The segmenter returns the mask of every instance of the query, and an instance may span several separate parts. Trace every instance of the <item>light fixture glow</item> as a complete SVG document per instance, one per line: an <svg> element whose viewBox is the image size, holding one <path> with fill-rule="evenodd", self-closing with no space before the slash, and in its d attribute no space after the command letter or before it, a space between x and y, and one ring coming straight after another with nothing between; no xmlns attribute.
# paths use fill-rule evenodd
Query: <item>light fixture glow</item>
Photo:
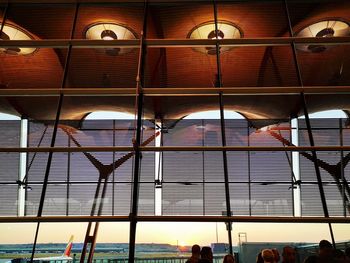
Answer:
<svg viewBox="0 0 350 263"><path fill-rule="evenodd" d="M333 19L331 20L325 20L309 25L305 27L296 34L296 37L335 37L350 36L350 27L348 23L340 20ZM297 49L300 50L313 53L319 53L327 50L330 46L318 44L310 44L308 45L297 45Z"/></svg>
<svg viewBox="0 0 350 263"><path fill-rule="evenodd" d="M85 32L85 38L92 40L104 40L108 41L115 40L128 40L137 38L135 33L129 28L127 26L111 22L100 22L89 26ZM110 48L104 49L106 54L116 56L114 55L119 55L127 53L131 51L131 48L121 48L117 47L115 48Z"/></svg>
<svg viewBox="0 0 350 263"><path fill-rule="evenodd" d="M4 24L2 32L0 36L0 41L3 40L29 40L33 39L30 34L26 32L22 29L18 27L11 24ZM36 48L25 48L13 47L10 47L6 48L0 48L0 52L12 55L26 55L31 54L36 51ZM0 26L1 28L1 23Z"/></svg>
<svg viewBox="0 0 350 263"><path fill-rule="evenodd" d="M213 30L209 33L208 38L209 39L222 39L224 38L224 34L221 30L217 29L219 30Z"/></svg>
<svg viewBox="0 0 350 263"><path fill-rule="evenodd" d="M217 26L215 26L215 21L211 21L199 25L193 28L190 32L187 37L191 39L235 39L242 38L243 34L239 27L232 23L227 21L218 21ZM216 54L216 47L203 47L199 48L193 48L200 52L212 55ZM225 46L220 48L221 53L232 49L232 47Z"/></svg>
<svg viewBox="0 0 350 263"><path fill-rule="evenodd" d="M101 35L101 39L106 40L114 40L118 39L117 35L111 30L105 30L103 31L102 31Z"/></svg>

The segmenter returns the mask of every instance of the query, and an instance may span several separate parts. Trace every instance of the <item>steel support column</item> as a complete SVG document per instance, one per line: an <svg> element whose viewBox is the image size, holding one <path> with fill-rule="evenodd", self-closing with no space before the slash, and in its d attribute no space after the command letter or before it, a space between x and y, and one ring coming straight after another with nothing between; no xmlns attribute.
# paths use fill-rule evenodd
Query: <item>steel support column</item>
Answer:
<svg viewBox="0 0 350 263"><path fill-rule="evenodd" d="M225 188L226 206L226 210L227 216L231 216L230 194L229 187L228 171L227 162L227 152L223 149L223 162L224 174ZM223 95L221 91L219 94L220 118L221 130L222 146L226 146L225 120L224 117L224 108ZM216 87L221 88L222 86L221 64L220 57L220 47L218 41L216 44L216 51L217 73L217 80ZM229 247L229 253L233 255L232 242L232 223L227 221L227 227ZM215 29L216 39L219 39L218 33L218 24L217 9L217 5L215 0L213 0L214 13Z"/></svg>
<svg viewBox="0 0 350 263"><path fill-rule="evenodd" d="M43 209L45 198L50 170L52 162L53 152L49 150L49 153L46 167L42 190L37 216L41 218ZM63 101L64 96L62 92L59 97L56 114L54 124L53 133L51 138L50 147L55 147L57 133ZM64 89L68 73L70 58L72 49L72 45L69 45L68 48L65 64L62 79L61 85L60 89ZM33 263L33 260L35 252L38 235L40 227L40 222L38 222L35 234L30 262ZM78 14L79 4L78 2L76 5L74 17L71 32L70 38L73 39L74 35L77 18Z"/></svg>
<svg viewBox="0 0 350 263"><path fill-rule="evenodd" d="M137 83L136 90L137 94L136 95L137 116L136 127L136 135L133 142L134 146L135 155L134 168L133 183L132 204L132 208L129 217L130 221L129 238L129 262L134 262L135 258L136 227L137 227L138 202L139 196L139 182L141 159L141 152L139 148L141 145L141 139L143 107L143 99L144 75L144 71L146 51L146 47L144 43L144 40L146 36L147 28L147 21L148 5L147 0L145 0L144 5L143 32L141 32L139 58L138 71L136 79Z"/></svg>
<svg viewBox="0 0 350 263"><path fill-rule="evenodd" d="M317 153L315 150L311 150L316 176L322 205L325 218L329 218L329 214L321 176L320 168L318 162ZM311 147L315 146L312 130L309 117L307 105L305 96L304 92L301 92L300 95L306 123L310 145ZM298 80L300 86L303 87L303 83L301 73L300 66L298 60L295 41L293 41L291 45L292 49L294 62ZM285 6L285 11L287 16L289 28L290 36L294 38L294 34L292 26L288 7L287 0L284 0ZM336 244L335 241L332 227L331 223L328 223L330 234L334 248L336 248Z"/></svg>

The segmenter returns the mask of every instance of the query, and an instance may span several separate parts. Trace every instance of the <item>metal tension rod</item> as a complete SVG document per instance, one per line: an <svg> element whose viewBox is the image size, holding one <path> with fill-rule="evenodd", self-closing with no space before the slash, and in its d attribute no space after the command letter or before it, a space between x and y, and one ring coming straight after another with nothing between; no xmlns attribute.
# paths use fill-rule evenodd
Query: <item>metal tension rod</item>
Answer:
<svg viewBox="0 0 350 263"><path fill-rule="evenodd" d="M314 149L311 150L317 181L324 214L325 218L329 218L329 214L325 195L321 176L320 167L318 163L317 153ZM307 127L310 146L315 146L312 130L309 117L305 95L302 91L300 95L304 113L306 125ZM294 62L298 80L300 86L303 87L303 82L299 63L297 55L296 46L294 40L291 45L292 49ZM291 37L294 37L294 34L288 7L287 0L284 0L285 6L285 10L288 20L289 30ZM332 241L333 247L336 248L336 244L335 242L334 235L331 223L328 223L330 234Z"/></svg>
<svg viewBox="0 0 350 263"><path fill-rule="evenodd" d="M136 78L136 90L137 94L136 101L137 111L136 134L136 138L134 138L134 150L135 154L133 183L132 204L131 212L129 216L130 218L129 241L129 258L128 262L134 262L135 258L136 227L137 227L138 202L139 196L139 181L141 162L141 152L139 148L141 145L141 138L143 107L143 98L144 76L144 71L146 59L145 58L147 50L144 42L147 32L148 3L147 0L144 0L144 6L143 29L141 33L140 43L139 50L139 55L138 70Z"/></svg>
<svg viewBox="0 0 350 263"><path fill-rule="evenodd" d="M224 149L222 152L223 156L224 179L225 187L226 211L226 214L229 218L231 215L230 193L229 188L228 169L227 158L227 153ZM226 147L226 136L225 127L224 110L223 93L219 91L219 96L220 118L221 130L222 146ZM220 54L220 49L219 42L216 42L216 52L217 74L217 78L215 87L220 88L223 86L222 83L221 65ZM233 255L232 240L232 225L231 221L226 223L227 228L229 247L229 253ZM213 0L214 15L215 27L215 31L216 39L219 39L219 35L217 11L217 5L215 0Z"/></svg>
<svg viewBox="0 0 350 263"><path fill-rule="evenodd" d="M41 218L43 209L45 198L47 186L52 161L53 153L54 152L50 151L49 152L47 163L40 200L37 216ZM59 97L54 125L54 127L50 145L52 149L55 145L56 138L61 111L63 103L63 93ZM72 46L69 46L66 58L65 65L63 73L61 85L61 89L64 89L68 73L70 59L72 48ZM40 227L40 222L38 222L35 234L34 242L31 257L30 262L33 263L33 260L35 252L38 235ZM78 14L79 4L76 4L76 6L73 23L71 31L71 38L73 38Z"/></svg>

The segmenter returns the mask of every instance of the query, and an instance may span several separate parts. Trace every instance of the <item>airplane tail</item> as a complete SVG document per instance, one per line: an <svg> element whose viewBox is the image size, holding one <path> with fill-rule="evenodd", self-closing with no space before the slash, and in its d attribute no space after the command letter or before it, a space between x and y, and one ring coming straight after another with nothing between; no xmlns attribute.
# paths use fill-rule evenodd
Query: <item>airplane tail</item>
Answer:
<svg viewBox="0 0 350 263"><path fill-rule="evenodd" d="M70 238L68 243L62 256L63 257L70 257L70 255L73 243L74 236L72 235Z"/></svg>

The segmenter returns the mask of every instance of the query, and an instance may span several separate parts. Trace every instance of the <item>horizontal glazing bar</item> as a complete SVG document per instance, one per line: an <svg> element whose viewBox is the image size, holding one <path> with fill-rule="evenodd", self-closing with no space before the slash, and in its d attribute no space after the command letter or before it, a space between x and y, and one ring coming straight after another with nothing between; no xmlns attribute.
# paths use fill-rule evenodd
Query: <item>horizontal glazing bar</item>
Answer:
<svg viewBox="0 0 350 263"><path fill-rule="evenodd" d="M289 152L293 151L297 152L306 151L313 151L311 150L320 151L350 151L350 146L288 146L284 147L256 146L167 146L157 147L151 146L147 147L142 146L138 149L144 152L166 152L176 151L180 152L197 151L249 151L272 152ZM26 148L12 147L1 147L0 152L114 152L129 152L134 151L135 148L131 147L117 146L113 147L113 146L91 146L86 147L30 147Z"/></svg>
<svg viewBox="0 0 350 263"><path fill-rule="evenodd" d="M121 3L143 3L146 1L142 0L90 0L10 0L11 3L16 3L37 4L52 4L69 3L73 4L78 3L99 4ZM175 3L188 2L188 0L148 0L148 3ZM190 2L203 2L205 3L212 2L212 0L194 0ZM0 0L0 3L5 3L5 4L9 2L9 0ZM217 2L225 2L230 1L232 0L217 0Z"/></svg>
<svg viewBox="0 0 350 263"><path fill-rule="evenodd" d="M293 183L292 181L249 181L251 182L245 181L234 181L229 183L230 185L241 184L252 184L277 185L275 184L282 185L289 185ZM208 185L209 184L222 184L222 181L190 181L192 182L184 181L168 181L162 180L162 184L204 184ZM79 181L75 182L69 181L71 182L63 181L49 181L47 185L85 185L87 184L96 185L98 181ZM309 181L305 180L293 184L309 185L313 185L318 184L317 181ZM131 181L117 181L112 182L107 182L107 184L127 184L134 183ZM10 181L4 181L0 183L0 185L18 185L18 182ZM339 185L333 181L327 181L323 180L323 185ZM29 185L41 185L44 183L41 181L30 181ZM143 181L142 184L154 184L156 181Z"/></svg>
<svg viewBox="0 0 350 263"><path fill-rule="evenodd" d="M316 44L331 45L350 44L350 36L344 37L308 37L304 38L292 37L253 38L225 39L148 39L143 43L148 47L152 47L156 48L163 47L183 47L202 46L204 47L211 46L215 47L217 43L222 46L268 46L291 45L292 43L299 44ZM140 40L109 40L107 41L103 40L71 39L67 40L57 39L51 39L49 40L1 40L0 45L2 47L35 47L58 48L64 48L70 46L77 48L88 48L97 47L101 48L116 47L124 47L137 48L140 44Z"/></svg>
<svg viewBox="0 0 350 263"><path fill-rule="evenodd" d="M350 217L327 217L329 218L321 217L289 217L247 216L230 216L232 217L224 216L137 216L136 220L140 222L246 222L269 223L341 223L350 223ZM128 216L45 216L41 217L0 217L0 223L13 223L52 222L126 222L132 219Z"/></svg>
<svg viewBox="0 0 350 263"><path fill-rule="evenodd" d="M108 96L112 95L121 96L136 96L136 88L75 88L53 89L42 89L0 89L0 96L59 96L60 94L76 96L85 95L90 96L88 95L94 96L99 95L104 96L108 95ZM349 89L350 91L350 86Z"/></svg>
<svg viewBox="0 0 350 263"><path fill-rule="evenodd" d="M9 0L0 0L0 3L9 3L7 2L16 3L25 3L32 4L30 3L36 4L40 3L42 4L69 3L74 3L72 4L79 3L99 4L118 3L143 3L146 1L144 0ZM188 0L148 0L148 3L167 3L188 2ZM194 0L190 2L212 2L212 0ZM233 0L217 0L217 2L226 2L231 1Z"/></svg>
<svg viewBox="0 0 350 263"><path fill-rule="evenodd" d="M143 91L145 96L210 96L216 95L222 93L225 95L282 95L280 94L289 95L297 95L302 92L305 94L350 94L350 86L308 86L306 87L260 87L256 88L250 87L238 87L216 88L144 88ZM64 89L0 89L0 96L58 96L62 94L69 96L114 96L136 96L136 88L66 88Z"/></svg>

